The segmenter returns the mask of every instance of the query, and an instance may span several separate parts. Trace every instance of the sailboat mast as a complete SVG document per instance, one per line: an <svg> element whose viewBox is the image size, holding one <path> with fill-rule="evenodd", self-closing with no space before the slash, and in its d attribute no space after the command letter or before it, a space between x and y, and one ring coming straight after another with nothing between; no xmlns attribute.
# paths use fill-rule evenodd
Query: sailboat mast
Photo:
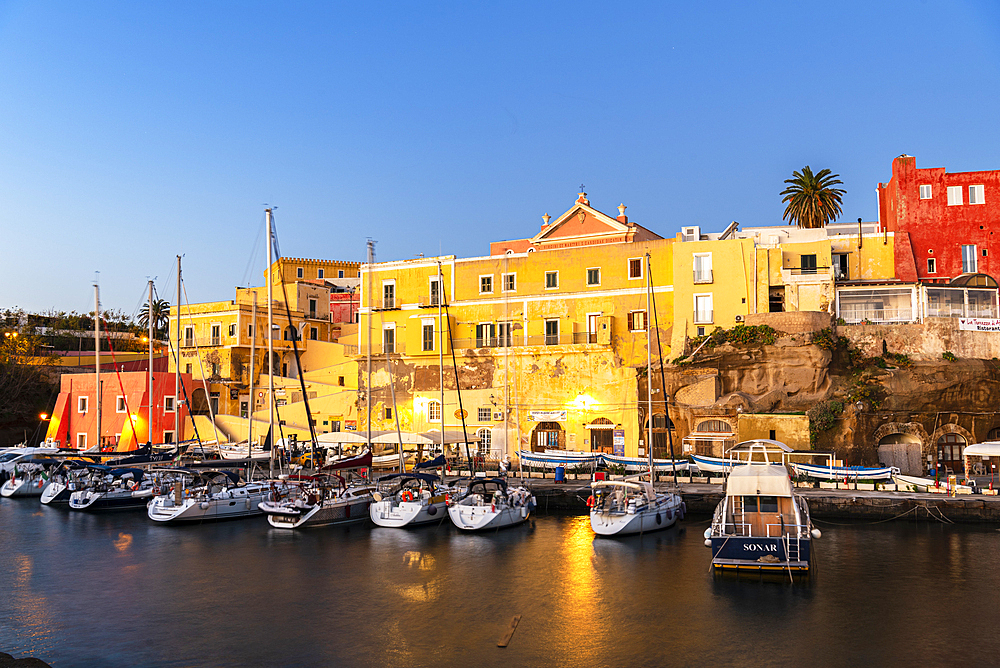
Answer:
<svg viewBox="0 0 1000 668"><path fill-rule="evenodd" d="M443 352L444 332L442 313L442 271L440 258L438 264L437 291L439 337L439 375L440 403L441 453L445 456L445 424L444 417L445 413L444 392ZM469 464L471 470L471 462Z"/></svg>
<svg viewBox="0 0 1000 668"><path fill-rule="evenodd" d="M149 349L148 382L148 424L147 443L151 445L153 432L153 411L154 407L153 388L154 383L153 372L153 357L154 323L153 300L153 280L148 280L148 327ZM138 447L138 438L136 444Z"/></svg>
<svg viewBox="0 0 1000 668"><path fill-rule="evenodd" d="M369 450L372 450L371 439L371 417L372 413L371 396L372 358L372 321L374 312L373 293L373 277L374 243L373 239L368 239L367 244L368 286L368 297L369 309L367 327L368 339L367 362L366 400L367 418L367 442Z"/></svg>
<svg viewBox="0 0 1000 668"><path fill-rule="evenodd" d="M100 353L100 309L99 286L96 280L94 285L95 293L95 310L94 327L95 349L95 385L96 407L96 440L98 452L100 451L101 439L101 417L102 415L101 406Z"/></svg>
<svg viewBox="0 0 1000 668"><path fill-rule="evenodd" d="M266 217L267 251L267 296L268 300L267 317L268 378L269 388L268 398L269 408L269 436L271 443L269 458L269 476L274 477L274 456L275 450L274 423L274 394L273 371L273 334L272 330L273 324L273 278L272 255L273 247L272 224L272 209L265 209Z"/></svg>
<svg viewBox="0 0 1000 668"><path fill-rule="evenodd" d="M177 254L177 293L175 323L176 335L175 358L174 419L174 438L175 442L181 441L180 422L180 406L179 402L180 392L180 361L181 327L180 307L181 301L181 256Z"/></svg>
<svg viewBox="0 0 1000 668"><path fill-rule="evenodd" d="M650 471L650 479L651 485L654 481L654 465L652 435L652 425L653 421L652 410L652 386L651 363L651 329L649 325L649 315L652 311L651 306L652 285L650 273L650 254L646 252L647 268L647 308L645 322L647 337L647 444L646 442Z"/></svg>
<svg viewBox="0 0 1000 668"><path fill-rule="evenodd" d="M258 330L257 317L257 293L255 289L252 293L251 343L250 356L249 387L248 418L248 459L252 458L252 445L253 413L255 404L254 393L255 357L255 351L256 335Z"/></svg>

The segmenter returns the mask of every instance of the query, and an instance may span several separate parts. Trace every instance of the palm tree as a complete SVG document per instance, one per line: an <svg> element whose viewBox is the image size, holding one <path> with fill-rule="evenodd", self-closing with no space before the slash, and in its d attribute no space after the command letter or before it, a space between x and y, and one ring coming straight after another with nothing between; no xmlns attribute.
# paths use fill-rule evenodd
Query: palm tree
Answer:
<svg viewBox="0 0 1000 668"><path fill-rule="evenodd" d="M789 186L780 193L783 197L782 202L788 202L782 219L796 224L801 228L812 229L824 227L842 214L842 197L846 191L832 186L842 185L838 174L832 174L830 169L824 169L814 174L809 166L805 166L801 173L793 170L793 178L784 181Z"/></svg>
<svg viewBox="0 0 1000 668"><path fill-rule="evenodd" d="M152 307L152 315L154 334L157 338L163 338L166 334L166 329L169 322L170 308L170 304L167 300L161 299L153 300ZM148 303L143 305L139 313L138 320L139 325L144 329L148 329L150 318L150 306Z"/></svg>

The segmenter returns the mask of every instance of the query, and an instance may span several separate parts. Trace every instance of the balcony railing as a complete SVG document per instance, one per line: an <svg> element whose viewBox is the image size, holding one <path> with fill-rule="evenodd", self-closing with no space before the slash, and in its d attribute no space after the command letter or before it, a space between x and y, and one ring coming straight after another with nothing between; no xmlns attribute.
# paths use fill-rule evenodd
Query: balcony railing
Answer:
<svg viewBox="0 0 1000 668"><path fill-rule="evenodd" d="M984 307L976 308L971 306L966 310L962 304L957 304L953 306L928 307L925 314L929 317L937 317L954 318L967 317L972 318L995 319L1000 316L995 308L991 307Z"/></svg>
<svg viewBox="0 0 1000 668"><path fill-rule="evenodd" d="M713 321L714 310L705 310L701 311L694 311L694 322L697 324L711 324L714 320Z"/></svg>
<svg viewBox="0 0 1000 668"><path fill-rule="evenodd" d="M405 346L403 342L397 341L392 344L375 343L374 345L370 346L366 343L356 346L345 347L345 354L354 354L367 355L370 349L372 355L397 354L405 353Z"/></svg>
<svg viewBox="0 0 1000 668"><path fill-rule="evenodd" d="M873 306L859 306L857 307L849 307L841 309L840 317L849 324L856 324L864 322L879 323L889 323L914 322L913 309L909 307L903 308L881 308Z"/></svg>
<svg viewBox="0 0 1000 668"><path fill-rule="evenodd" d="M792 276L803 275L830 274L832 269L830 266L818 266L814 267L808 266L803 267L784 267L781 271L788 271Z"/></svg>
<svg viewBox="0 0 1000 668"><path fill-rule="evenodd" d="M376 300L375 305L375 310L392 310L398 308L397 304L397 300L393 296L388 298L384 298L380 300Z"/></svg>
<svg viewBox="0 0 1000 668"><path fill-rule="evenodd" d="M704 284L713 282L713 271L710 269L703 269L699 270L695 269L693 275L693 282L696 284Z"/></svg>
<svg viewBox="0 0 1000 668"><path fill-rule="evenodd" d="M436 307L440 305L444 305L438 295L425 295L419 297L417 302L420 307L425 308Z"/></svg>

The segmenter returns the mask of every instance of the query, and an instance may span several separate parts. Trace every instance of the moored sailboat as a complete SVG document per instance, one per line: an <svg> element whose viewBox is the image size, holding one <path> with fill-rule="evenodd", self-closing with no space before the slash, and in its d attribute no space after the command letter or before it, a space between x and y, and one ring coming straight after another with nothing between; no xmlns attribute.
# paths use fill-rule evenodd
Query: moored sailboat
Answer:
<svg viewBox="0 0 1000 668"><path fill-rule="evenodd" d="M500 478L475 478L469 484L465 494L449 503L448 512L453 524L460 529L470 531L497 529L522 523L528 519L536 504L535 498L525 487L508 488L507 481Z"/></svg>

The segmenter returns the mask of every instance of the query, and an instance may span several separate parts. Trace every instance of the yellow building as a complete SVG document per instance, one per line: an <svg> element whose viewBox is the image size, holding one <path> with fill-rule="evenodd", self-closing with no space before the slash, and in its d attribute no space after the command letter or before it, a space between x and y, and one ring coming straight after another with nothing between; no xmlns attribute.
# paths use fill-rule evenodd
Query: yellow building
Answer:
<svg viewBox="0 0 1000 668"><path fill-rule="evenodd" d="M360 374L365 382L368 352L372 353L372 428L395 428L389 385L392 381L402 430L462 429L456 373L467 430L482 439L482 449L496 456L522 449L562 448L613 452L615 439L627 455L644 452L636 375L646 367L647 287L648 267L652 267L656 309L664 357L668 357L673 315L673 242L629 221L622 205L616 218L593 209L583 193L573 207L553 221L547 214L540 232L532 238L491 244L491 256L471 258L425 258L363 266L358 333ZM357 428L365 429L367 412L364 408Z"/></svg>

